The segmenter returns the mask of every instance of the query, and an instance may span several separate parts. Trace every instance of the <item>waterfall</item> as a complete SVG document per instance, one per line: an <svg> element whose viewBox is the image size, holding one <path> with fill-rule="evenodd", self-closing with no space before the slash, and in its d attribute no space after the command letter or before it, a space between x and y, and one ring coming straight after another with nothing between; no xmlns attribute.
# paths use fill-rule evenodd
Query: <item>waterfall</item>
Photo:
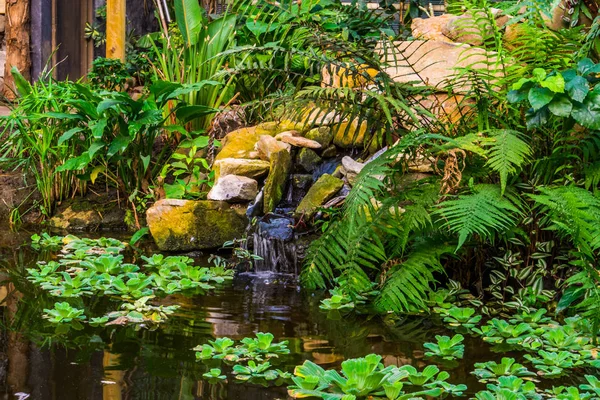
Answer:
<svg viewBox="0 0 600 400"><path fill-rule="evenodd" d="M293 229L293 219L283 216L269 214L260 221L256 230L253 235L253 240L254 254L263 258L254 262L255 272L271 272L287 274L291 274L297 276L299 272L299 249Z"/></svg>

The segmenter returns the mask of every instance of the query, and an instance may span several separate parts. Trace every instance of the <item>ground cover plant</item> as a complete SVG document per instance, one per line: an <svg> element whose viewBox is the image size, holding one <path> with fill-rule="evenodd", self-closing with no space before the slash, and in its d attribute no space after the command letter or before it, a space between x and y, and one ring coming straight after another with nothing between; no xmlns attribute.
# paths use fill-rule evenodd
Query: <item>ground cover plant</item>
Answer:
<svg viewBox="0 0 600 400"><path fill-rule="evenodd" d="M154 326L163 322L178 309L177 305L159 305L159 296L187 291L195 293L208 291L233 278L233 270L226 270L221 267L214 268L193 266L194 260L188 257L155 255L151 257L142 256L142 266L126 262L123 253L128 245L116 239L109 238L93 239L81 238L71 235L63 237L45 234L33 235L32 246L40 250L59 251L57 261L38 261L35 266L26 270L28 280L57 300L53 309L45 309L44 317L52 324L56 326L56 333L66 333L70 329L81 330L83 322L94 326L119 325ZM112 310L100 316L89 315L92 310L78 309L84 297L97 298L112 298L117 300ZM251 348L263 349L263 341ZM249 350L249 354L255 354Z"/></svg>

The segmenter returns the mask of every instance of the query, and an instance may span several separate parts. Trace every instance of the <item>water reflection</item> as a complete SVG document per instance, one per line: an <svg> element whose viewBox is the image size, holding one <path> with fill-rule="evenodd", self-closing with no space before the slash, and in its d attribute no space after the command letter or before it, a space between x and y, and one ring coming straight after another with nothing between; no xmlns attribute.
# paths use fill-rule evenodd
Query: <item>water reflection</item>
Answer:
<svg viewBox="0 0 600 400"><path fill-rule="evenodd" d="M285 387L265 388L257 385L233 383L208 384L201 375L216 366L212 362L197 362L192 348L215 337L228 336L237 340L260 331L273 333L277 341L289 340L290 355L282 359L278 368L287 370L309 358L325 367L337 367L345 358L358 357L374 352L383 355L385 364L424 366L422 342L431 341L435 334L446 332L437 321L419 318L383 322L381 318L349 315L334 321L318 309L320 295L300 290L296 282L288 277L268 274L240 274L231 286L208 294L189 297L178 295L167 296L162 301L163 305L177 304L182 306L167 323L155 330L136 330L132 327L118 327L94 328L87 325L82 331L70 331L62 335L56 335L53 327L41 318L44 308L51 308L55 300L25 280L25 268L32 265L39 255L31 252L27 247L12 246L0 250L4 267L0 289L3 351L0 361L0 393L12 399L18 393L26 393L33 399L181 399L215 399L273 400L287 398ZM471 391L481 388L469 373L474 363L491 358L488 349L481 347L481 342L466 340L468 361L450 366L455 382L468 382ZM95 310L93 315L100 315L114 305L110 299L83 298L78 300L82 308Z"/></svg>

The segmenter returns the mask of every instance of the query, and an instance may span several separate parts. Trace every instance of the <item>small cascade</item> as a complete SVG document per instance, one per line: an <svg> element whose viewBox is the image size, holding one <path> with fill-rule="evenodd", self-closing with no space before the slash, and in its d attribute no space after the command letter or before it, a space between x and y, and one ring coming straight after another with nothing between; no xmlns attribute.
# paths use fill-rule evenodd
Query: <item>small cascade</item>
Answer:
<svg viewBox="0 0 600 400"><path fill-rule="evenodd" d="M255 272L269 272L298 275L299 271L299 249L292 226L293 224L293 219L281 215L270 214L260 221L256 230L253 235L254 254L263 258L254 262Z"/></svg>

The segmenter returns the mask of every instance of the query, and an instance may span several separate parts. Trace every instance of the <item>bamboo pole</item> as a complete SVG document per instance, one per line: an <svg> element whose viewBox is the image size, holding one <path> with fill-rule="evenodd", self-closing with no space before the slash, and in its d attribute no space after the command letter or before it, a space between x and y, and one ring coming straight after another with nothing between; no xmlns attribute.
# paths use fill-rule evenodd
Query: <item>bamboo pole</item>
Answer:
<svg viewBox="0 0 600 400"><path fill-rule="evenodd" d="M107 0L106 44L106 58L119 59L124 62L125 58L126 30L126 0Z"/></svg>

